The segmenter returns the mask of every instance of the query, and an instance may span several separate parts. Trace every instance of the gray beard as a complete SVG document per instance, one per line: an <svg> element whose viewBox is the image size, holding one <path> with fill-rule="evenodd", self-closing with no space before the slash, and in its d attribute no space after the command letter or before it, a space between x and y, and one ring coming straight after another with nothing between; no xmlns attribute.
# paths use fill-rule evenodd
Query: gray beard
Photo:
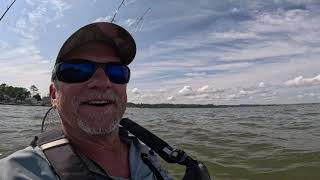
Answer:
<svg viewBox="0 0 320 180"><path fill-rule="evenodd" d="M80 129L90 135L97 136L110 136L113 132L117 132L119 127L119 122L120 124L121 117L117 117L117 119L112 121L109 127L94 127L96 128L91 127L84 121L80 118L77 119L77 124Z"/></svg>
<svg viewBox="0 0 320 180"><path fill-rule="evenodd" d="M87 120L80 117L76 109L72 112L64 112L67 114L64 114L61 112L58 114L63 114L64 118L67 121L71 121L71 125L75 123L78 127L80 129L89 135L98 136L110 136L113 132L117 132L119 128L120 121L124 112L123 113L121 109L117 109L119 110L113 113L117 113L115 114L114 118L110 119L110 123L104 123L100 126L93 127L89 125L90 120ZM112 92L106 92L102 93L100 92L90 93L87 97L82 97L82 99L86 99L89 97L107 97L115 101L117 105L118 106L121 102L119 98ZM73 108L78 106L82 100L76 97L72 100L72 104ZM90 119L95 119L99 117L94 117L94 114L92 114ZM104 122L104 119L100 119L100 122ZM101 118L105 115L100 115ZM61 98L64 100L64 97ZM106 111L106 115L107 117L107 113Z"/></svg>

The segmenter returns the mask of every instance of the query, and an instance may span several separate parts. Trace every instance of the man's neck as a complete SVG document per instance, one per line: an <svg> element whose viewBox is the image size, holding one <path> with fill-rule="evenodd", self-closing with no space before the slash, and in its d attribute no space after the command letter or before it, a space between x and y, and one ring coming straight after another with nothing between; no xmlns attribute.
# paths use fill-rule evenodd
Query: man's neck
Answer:
<svg viewBox="0 0 320 180"><path fill-rule="evenodd" d="M116 149L120 144L121 143L118 131L118 129L117 129L109 134L105 135L91 135L81 130L78 130L73 128L68 129L68 127L64 127L63 130L65 135L71 142L74 145L82 151L82 150L92 152L92 151L103 150L108 150Z"/></svg>
<svg viewBox="0 0 320 180"><path fill-rule="evenodd" d="M108 175L115 176L123 177L127 178L130 177L129 164L129 147L125 143L121 142L119 134L117 130L113 132L107 136L103 136L89 135L86 133L72 129L72 131L67 131L69 130L64 129L65 136L69 139L72 145L80 152L90 159L94 161L102 167Z"/></svg>

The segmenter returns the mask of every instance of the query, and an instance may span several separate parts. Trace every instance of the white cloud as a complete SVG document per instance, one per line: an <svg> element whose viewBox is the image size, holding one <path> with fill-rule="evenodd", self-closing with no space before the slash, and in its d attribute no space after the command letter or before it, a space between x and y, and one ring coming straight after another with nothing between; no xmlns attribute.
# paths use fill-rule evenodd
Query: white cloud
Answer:
<svg viewBox="0 0 320 180"><path fill-rule="evenodd" d="M298 98L303 98L305 96L301 95L297 95Z"/></svg>
<svg viewBox="0 0 320 180"><path fill-rule="evenodd" d="M9 47L9 44L6 42L2 40L0 40L0 50L3 49L5 49Z"/></svg>
<svg viewBox="0 0 320 180"><path fill-rule="evenodd" d="M18 36L15 35L16 41L11 46L15 48L5 49L1 48L0 51L1 55L0 60L0 75L1 73L0 81L14 86L25 87L30 87L30 85L35 84L39 89L42 95L47 95L51 73L50 69L52 68L49 59L43 56L35 43L39 38L42 33L47 31L46 26L50 23L58 19L63 16L63 12L72 6L61 0L52 0L48 1L38 0L25 0L28 6L21 10L17 17L16 21L13 25L8 27L8 29L16 33Z"/></svg>
<svg viewBox="0 0 320 180"><path fill-rule="evenodd" d="M239 97L235 94L229 94L231 95L227 95L227 99L225 100L229 100Z"/></svg>
<svg viewBox="0 0 320 180"><path fill-rule="evenodd" d="M172 96L170 96L166 99L169 101L174 101L176 99Z"/></svg>
<svg viewBox="0 0 320 180"><path fill-rule="evenodd" d="M193 72L192 73L188 73L184 74L187 76L191 76L191 77L195 76L196 77L200 76L204 76L208 74L205 72Z"/></svg>
<svg viewBox="0 0 320 180"><path fill-rule="evenodd" d="M313 97L316 95L313 93L309 93L308 96Z"/></svg>
<svg viewBox="0 0 320 180"><path fill-rule="evenodd" d="M258 87L262 88L265 87L265 83L264 82L260 82L258 86Z"/></svg>
<svg viewBox="0 0 320 180"><path fill-rule="evenodd" d="M264 97L268 95L266 93L262 93L262 94L259 95L262 96Z"/></svg>
<svg viewBox="0 0 320 180"><path fill-rule="evenodd" d="M214 42L222 42L235 40L239 40L244 39L242 40L255 39L262 39L262 36L260 36L254 32L246 31L248 32L244 32L232 30L231 31L225 32L214 32L208 33L208 38L210 38L210 40L214 40Z"/></svg>
<svg viewBox="0 0 320 180"><path fill-rule="evenodd" d="M240 95L246 95L251 93L249 91L241 90L239 92Z"/></svg>
<svg viewBox="0 0 320 180"><path fill-rule="evenodd" d="M291 10L287 10L287 11L279 9L278 11L274 12L265 12L257 15L255 21L250 21L245 23L249 30L253 32L261 34L262 33L286 33L287 37L299 42L320 42L319 36L320 32L315 30L320 28L320 24L315 22L318 22L320 17L317 12L313 13L312 11L308 10L295 9Z"/></svg>
<svg viewBox="0 0 320 180"><path fill-rule="evenodd" d="M46 31L46 26L47 24L52 22L63 16L63 12L71 7L72 6L62 0L52 0L48 1L38 0L26 0L27 4L32 7L31 8L27 10L25 8L22 12L21 16L17 21L14 27L10 27L13 31L20 35L26 40L28 40L28 44L31 41L37 40L39 37L39 32L44 31Z"/></svg>
<svg viewBox="0 0 320 180"><path fill-rule="evenodd" d="M289 81L302 89L306 88L312 79L302 77L311 77L318 73L320 49L318 45L320 41L320 27L319 23L320 15L308 5L305 10L286 10L280 6L276 11L264 7L260 9L247 11L245 2L243 6L231 5L224 12L220 12L215 9L195 9L190 12L180 11L177 16L165 15L158 18L153 17L159 13L156 9L151 12L153 18L146 22L147 26L142 30L149 39L147 32L160 27L167 31L157 32L161 38L165 37L170 40L160 39L153 33L148 42L152 45L147 47L143 44L144 39L138 39L139 46L147 48L138 50L137 59L131 66L133 70L133 89L127 93L132 100L140 102L191 102L195 101L203 103L218 102L224 103L227 98L230 103L247 102L258 102L277 95L282 96L286 90L298 91L294 88L288 88L283 83L300 74L302 79L293 79ZM28 49L19 47L12 49L0 41L0 73L12 75L21 71L25 68L29 68L35 74L18 74L15 78L21 85L22 81L30 86L29 82L25 82L27 78L34 79L36 75L50 75L49 60L41 55L36 48ZM66 1L58 0L47 1L33 0L25 0L33 9L20 11L24 15L16 23L14 29L22 38L33 41L38 39L39 32L46 31L46 25L57 17L63 17L62 12L67 8ZM201 19L207 27L200 29L186 28L186 31L178 31L179 37L175 35L168 25L173 25L178 28L185 27L196 27L191 25L202 23ZM131 18L123 18L122 24L129 26L134 26L135 20ZM112 16L98 17L95 21L110 21ZM28 59L24 64L32 63L37 65L21 65L17 63L19 59ZM315 91L313 96L305 94L299 89L304 98L316 97L319 93ZM1 62L2 59L12 59L15 63ZM297 91L287 95L296 99ZM261 4L265 6L264 2L251 2L247 4ZM63 22L53 23L58 29ZM169 88L164 91L158 91L159 88ZM210 23L207 19L214 19L214 23ZM242 17L242 13L251 17ZM9 53L2 49L10 49ZM241 18L231 19L236 16ZM7 80L1 75L2 80ZM220 22L223 15L223 23ZM301 1L302 5L307 2ZM37 68L39 63L43 64Z"/></svg>
<svg viewBox="0 0 320 180"><path fill-rule="evenodd" d="M33 83L38 87L40 92L45 96L48 91L49 86L51 73L50 68L51 70L51 64L45 62L48 62L48 60L41 56L40 53L35 46L30 45L29 47L19 47L5 51L0 51L2 55L0 59L0 82L3 82L13 86L22 87L30 87ZM5 59L10 59L10 61L5 61Z"/></svg>
<svg viewBox="0 0 320 180"><path fill-rule="evenodd" d="M232 8L231 11L233 13L237 13L241 11L237 8Z"/></svg>
<svg viewBox="0 0 320 180"><path fill-rule="evenodd" d="M184 95L188 95L192 93L193 93L193 91L191 87L192 86L186 85L188 86L184 86L180 91L179 89L179 94Z"/></svg>
<svg viewBox="0 0 320 180"><path fill-rule="evenodd" d="M165 40L158 41L142 51L139 55L139 59L149 63L141 65L144 75L149 77L165 71L168 76L171 72L178 77L170 76L158 82L159 86L167 85L176 89L187 84L191 89L185 87L179 91L187 92L188 96L175 96L177 101L181 98L199 101L203 100L196 95L205 94L192 91L191 86L199 89L205 85L225 90L218 93L209 88L204 92L209 95L208 101L219 99L224 103L226 98L230 103L253 102L261 103L274 101L280 103L291 97L297 96L297 91L292 88L288 88L282 83L299 74L309 77L319 73L320 62L319 60L320 50L317 46L320 42L320 26L319 22L320 18L317 7L310 4L306 5L307 9L296 9L284 8L290 4L280 3L276 11L272 5L266 9L265 5L270 3L255 2L251 1L245 5L228 7L227 11L228 15L232 14L232 18L234 14L248 13L249 19L230 21L226 18L218 29L216 23L219 23L219 15L213 16L217 12L207 13L200 12L203 16L193 17L181 16L159 24L164 27L169 23L184 22L192 24L194 19L198 21L203 17L215 17L217 21L213 24L208 24L206 28L196 32L187 33ZM154 65L149 60L158 57ZM302 6L310 2L301 1ZM159 18L153 22L164 20ZM158 27L149 27L150 30ZM318 96L315 92L313 97ZM156 73L152 74L154 68ZM150 67L147 71L145 67Z"/></svg>
<svg viewBox="0 0 320 180"><path fill-rule="evenodd" d="M106 16L104 17L100 17L96 18L93 22L110 22L112 18L112 16Z"/></svg>
<svg viewBox="0 0 320 180"><path fill-rule="evenodd" d="M307 86L320 85L320 75L317 75L317 76L310 78L304 78L303 76L299 76L291 80L286 81L285 84L285 85L290 86L297 86L295 87L303 86Z"/></svg>
<svg viewBox="0 0 320 180"><path fill-rule="evenodd" d="M125 23L124 23L126 27L130 27L136 23L138 21L136 19L128 18L126 21L125 19Z"/></svg>
<svg viewBox="0 0 320 180"><path fill-rule="evenodd" d="M256 44L253 43L247 47L239 49L236 49L232 51L223 53L224 54L219 55L221 59L228 60L254 60L258 59L275 57L284 56L288 56L298 54L302 54L306 52L307 52L307 47L303 44L288 40L286 41L281 41L277 40L279 41L272 41L260 42Z"/></svg>
<svg viewBox="0 0 320 180"><path fill-rule="evenodd" d="M125 1L125 5L127 6L136 2L138 0L133 0L129 1Z"/></svg>
<svg viewBox="0 0 320 180"><path fill-rule="evenodd" d="M211 15L215 14L217 13L213 10L203 9L200 11L199 11L195 9L191 9L197 11L194 13L193 14L190 10L188 14L181 14L178 16L169 16L171 17L165 16L154 19L151 19L147 26L146 26L141 30L146 31L150 31L155 30L159 28L169 26L173 24L184 22L192 23L193 22L198 22L206 18ZM181 6L181 4L178 5ZM174 3L176 2L171 2Z"/></svg>
<svg viewBox="0 0 320 180"><path fill-rule="evenodd" d="M205 85L201 87L196 91L200 92L204 92L208 90L209 86L207 85Z"/></svg>
<svg viewBox="0 0 320 180"><path fill-rule="evenodd" d="M133 88L131 92L134 94L139 94L141 92L139 92L138 88Z"/></svg>

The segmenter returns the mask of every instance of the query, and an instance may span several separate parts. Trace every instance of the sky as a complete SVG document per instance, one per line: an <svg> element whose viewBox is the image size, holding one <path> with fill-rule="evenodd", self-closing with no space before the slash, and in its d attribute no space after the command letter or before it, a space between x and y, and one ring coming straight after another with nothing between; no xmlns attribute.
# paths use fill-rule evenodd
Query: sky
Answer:
<svg viewBox="0 0 320 180"><path fill-rule="evenodd" d="M116 12L115 22L128 30L135 39L137 46L137 53L135 59L129 66L132 72L131 79L127 87L128 101L136 103L178 103L201 104L274 104L309 103L320 103L320 0L314 0L163 0L125 0L125 6L117 9L122 0L17 0L0 23L0 83L5 83L12 86L28 88L32 85L37 85L42 96L47 95L50 82L51 72L58 52L65 39L80 27L93 22L102 21L109 21ZM0 0L0 10L2 14L13 0Z"/></svg>

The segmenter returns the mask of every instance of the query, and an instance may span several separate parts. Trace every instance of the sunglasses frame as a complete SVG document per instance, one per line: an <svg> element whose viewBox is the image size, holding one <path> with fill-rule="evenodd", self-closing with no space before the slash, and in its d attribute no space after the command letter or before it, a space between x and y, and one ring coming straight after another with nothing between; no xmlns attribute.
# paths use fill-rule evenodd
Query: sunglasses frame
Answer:
<svg viewBox="0 0 320 180"><path fill-rule="evenodd" d="M114 62L102 63L97 62L86 59L76 58L78 59L68 59L64 60L61 62L56 64L54 67L52 74L52 80L53 82L56 78L60 81L68 83L81 83L87 81L92 78L92 77L98 68L102 68L106 76L109 78L110 82L117 84L126 84L129 82L131 73L130 70L130 68L126 65L118 62ZM92 64L94 65L94 69L92 74L91 75L88 79L84 81L74 82L63 81L61 75L60 75L58 70L61 64L65 64L64 63L76 64L87 63ZM120 65L126 68L128 72L128 78L127 82L123 83L120 83L112 81L112 78L110 79L105 70L107 65Z"/></svg>

